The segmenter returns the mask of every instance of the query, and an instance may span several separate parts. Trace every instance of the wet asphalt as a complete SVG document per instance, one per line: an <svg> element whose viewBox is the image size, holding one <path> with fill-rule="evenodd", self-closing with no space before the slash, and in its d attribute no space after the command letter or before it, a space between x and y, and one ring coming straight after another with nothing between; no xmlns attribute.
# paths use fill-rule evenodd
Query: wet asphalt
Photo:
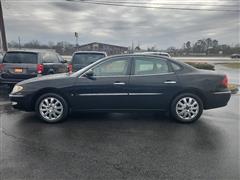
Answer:
<svg viewBox="0 0 240 180"><path fill-rule="evenodd" d="M0 121L1 133L0 137L1 159L0 167L1 179L7 179L11 180L20 179L44 179L48 180L61 179L100 179L104 180L123 179L139 180L156 179L239 179L240 159L239 140L240 116L239 109L240 95L233 95L228 105L223 108L205 111L202 117L196 123L190 124L182 124L176 123L164 115L151 113L102 114L86 113L73 114L67 121L59 124L47 124L38 119L34 113L21 112L13 109L9 103L6 91L1 86L0 95Z"/></svg>

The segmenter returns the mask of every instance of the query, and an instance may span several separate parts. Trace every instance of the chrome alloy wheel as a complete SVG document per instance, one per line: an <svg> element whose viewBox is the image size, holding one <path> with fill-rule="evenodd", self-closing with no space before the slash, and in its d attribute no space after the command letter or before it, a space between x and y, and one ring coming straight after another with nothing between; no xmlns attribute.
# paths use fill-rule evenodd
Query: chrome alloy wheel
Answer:
<svg viewBox="0 0 240 180"><path fill-rule="evenodd" d="M199 112L199 104L196 99L195 99L192 97L185 97L181 98L177 103L176 106L176 112L179 117L184 120L187 121L191 120L197 116Z"/></svg>
<svg viewBox="0 0 240 180"><path fill-rule="evenodd" d="M63 106L61 102L57 99L54 97L45 97L41 102L39 106L39 111L42 117L49 121L54 121L58 119L58 118L62 116L63 112Z"/></svg>

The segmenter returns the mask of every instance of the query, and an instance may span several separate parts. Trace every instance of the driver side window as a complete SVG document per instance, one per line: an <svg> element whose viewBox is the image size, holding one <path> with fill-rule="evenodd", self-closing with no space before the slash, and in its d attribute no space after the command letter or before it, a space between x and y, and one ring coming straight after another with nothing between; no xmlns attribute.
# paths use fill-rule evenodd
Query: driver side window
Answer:
<svg viewBox="0 0 240 180"><path fill-rule="evenodd" d="M129 62L128 58L122 58L118 59L110 60L101 64L95 68L93 70L93 76L99 76L97 77L106 76L120 76L127 75L128 71L128 66Z"/></svg>

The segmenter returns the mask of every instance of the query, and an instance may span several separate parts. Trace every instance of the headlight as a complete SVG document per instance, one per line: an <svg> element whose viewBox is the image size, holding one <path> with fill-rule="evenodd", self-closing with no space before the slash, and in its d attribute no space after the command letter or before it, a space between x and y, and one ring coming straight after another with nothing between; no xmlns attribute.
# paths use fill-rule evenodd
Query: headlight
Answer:
<svg viewBox="0 0 240 180"><path fill-rule="evenodd" d="M11 93L12 94L17 93L23 90L23 87L18 85L15 85Z"/></svg>

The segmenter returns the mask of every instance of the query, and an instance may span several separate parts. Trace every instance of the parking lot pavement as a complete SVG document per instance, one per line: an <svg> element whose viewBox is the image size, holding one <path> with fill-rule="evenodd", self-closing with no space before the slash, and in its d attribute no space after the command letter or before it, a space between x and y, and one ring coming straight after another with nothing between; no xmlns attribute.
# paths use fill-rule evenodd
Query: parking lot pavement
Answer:
<svg viewBox="0 0 240 180"><path fill-rule="evenodd" d="M239 105L240 95L233 95L228 106L220 109L205 111L201 119L195 123L186 125L176 123L163 116L150 113L112 114L74 114L66 122L52 125L41 122L33 113L20 112L12 109L10 104L0 105L1 135L1 160L0 167L1 179L107 179L158 179L162 178L173 179L239 179L239 115ZM7 99L6 93L1 99Z"/></svg>
<svg viewBox="0 0 240 180"><path fill-rule="evenodd" d="M2 105L6 105L10 103L8 99L8 94L10 90L7 86L1 85L0 86L0 107Z"/></svg>

